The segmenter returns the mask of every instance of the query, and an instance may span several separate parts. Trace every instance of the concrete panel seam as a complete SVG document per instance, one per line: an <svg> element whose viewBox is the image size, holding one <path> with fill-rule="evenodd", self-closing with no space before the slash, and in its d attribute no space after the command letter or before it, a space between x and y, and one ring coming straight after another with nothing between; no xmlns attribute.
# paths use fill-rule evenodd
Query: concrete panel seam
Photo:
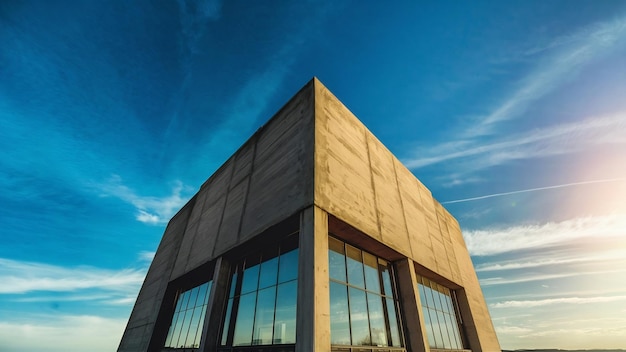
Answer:
<svg viewBox="0 0 626 352"><path fill-rule="evenodd" d="M173 262L171 266L167 281L168 282L172 279L172 275L176 266L176 263L177 259L180 254L180 249L184 240L186 233L187 228L186 224L189 219L190 214L191 216L191 211L189 211L187 216L185 220L185 225L182 231L182 235L180 240L176 245L176 251L175 249L176 256L177 257L173 258Z"/></svg>
<svg viewBox="0 0 626 352"><path fill-rule="evenodd" d="M363 133L364 133L366 149L367 153L369 173L370 175L371 187L373 195L374 206L376 218L377 222L378 234L379 239L382 239L382 233L381 222L379 213L379 209L376 195L376 191L373 172L372 168L370 151L369 138L367 129L363 127Z"/></svg>
<svg viewBox="0 0 626 352"><path fill-rule="evenodd" d="M409 243L409 247L411 255L412 258L413 256L413 245L409 234L409 230L406 218L406 216L403 197L402 198L402 193L400 190L400 184L398 178L396 167L396 161L392 154L392 161L394 174L396 185L396 189L398 193L398 197L399 196L403 219L407 237L407 242Z"/></svg>
<svg viewBox="0 0 626 352"><path fill-rule="evenodd" d="M234 169L236 165L234 165L235 164L235 160L233 158L233 165L232 164L233 171L232 169L229 176L229 180L227 190L225 196L224 204L222 210L219 223L218 224L216 234L216 239L215 244L212 250L211 257L212 258L216 257L215 256L215 252L217 247L217 243L220 239L220 232L222 225L225 213L226 213L226 208L228 204L228 198L231 194L230 190L231 188L231 184L235 171Z"/></svg>

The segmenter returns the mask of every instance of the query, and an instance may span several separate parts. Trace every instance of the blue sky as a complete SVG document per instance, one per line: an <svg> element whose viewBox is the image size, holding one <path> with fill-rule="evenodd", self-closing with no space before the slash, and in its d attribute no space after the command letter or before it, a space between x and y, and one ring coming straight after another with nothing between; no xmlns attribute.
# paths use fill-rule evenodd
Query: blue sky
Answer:
<svg viewBox="0 0 626 352"><path fill-rule="evenodd" d="M0 9L0 208L0 351L115 351L143 279L167 221L238 147L313 76L317 76L433 193L461 223L502 348L626 348L626 25L626 1L512 1L363 3L359 2L115 1L2 1Z"/></svg>

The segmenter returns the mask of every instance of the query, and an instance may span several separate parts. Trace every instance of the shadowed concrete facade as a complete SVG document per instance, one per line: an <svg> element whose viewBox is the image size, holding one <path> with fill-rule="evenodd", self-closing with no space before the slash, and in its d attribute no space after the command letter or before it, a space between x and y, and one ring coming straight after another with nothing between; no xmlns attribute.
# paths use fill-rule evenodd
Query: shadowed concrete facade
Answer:
<svg viewBox="0 0 626 352"><path fill-rule="evenodd" d="M457 221L432 196L429 190L336 98L317 79L313 79L261 128L201 186L200 190L169 222L131 314L118 351L162 351L177 306L177 297L184 291L212 279L212 283L206 295L199 345L180 351L238 351L246 348L231 346L232 334L224 324L225 317L231 314L226 307L239 258L282 241L287 234L297 233L297 311L295 319L295 341L284 346L276 343L265 344L259 350L329 351L333 350L384 351L428 351L437 349L427 337L431 327L420 297L419 277L427 278L454 297L454 315L458 316L462 348L444 348L478 351L500 351L494 329L468 252ZM401 333L400 345L379 346L336 346L331 330L331 299L329 290L329 234L355 248L391 264L395 284L393 295L398 301L398 316Z"/></svg>

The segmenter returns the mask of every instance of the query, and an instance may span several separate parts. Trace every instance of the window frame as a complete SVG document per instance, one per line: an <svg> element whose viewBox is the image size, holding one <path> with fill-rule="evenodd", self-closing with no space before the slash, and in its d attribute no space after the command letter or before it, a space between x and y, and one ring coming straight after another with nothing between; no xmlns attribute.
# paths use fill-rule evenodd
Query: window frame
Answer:
<svg viewBox="0 0 626 352"><path fill-rule="evenodd" d="M328 236L329 240L329 291L331 284L342 285L346 289L347 315L350 345L332 343L332 330L331 331L331 350L357 349L372 350L383 349L389 351L402 351L406 348L396 274L396 270L393 262L352 244L329 232ZM355 344L352 328L352 314L350 294L351 290L358 290L364 293L370 344ZM381 301L385 331L386 345L382 346L372 344L372 324L369 297L374 296ZM343 247L343 267L345 271L341 276L345 281L332 277L330 265L331 265L331 245L333 241L342 243ZM363 279L363 287L350 281L349 267L348 262L348 249L359 251L361 268ZM366 256L370 256L375 258L377 266L378 291L368 287ZM395 321L397 328L397 337L392 336L393 332L391 325L389 307L389 299L393 304ZM383 274L383 268L388 268L389 286L392 292L388 293ZM396 346L395 339L399 340Z"/></svg>
<svg viewBox="0 0 626 352"><path fill-rule="evenodd" d="M162 351L189 350L197 350L200 346L203 337L202 335L204 323L209 304L210 293L213 288L212 279L205 282L184 290L179 288L176 293L176 297L174 301L174 311L170 320L170 323L162 349ZM182 336L182 330L180 330L177 342L173 347L170 340L168 344L168 340L174 333L178 326L178 321L181 317L182 313L182 329L186 327L187 331L183 347L176 347L179 343ZM195 337L193 339L193 345L189 346L186 344L193 325L197 326L196 327ZM209 285L204 290L203 300L199 301L201 290L203 285ZM196 318L195 314L198 307L200 310L200 315L196 324L192 324ZM194 297L193 290L199 289L195 294L195 301L192 306L191 297ZM188 322L186 322L188 312L192 312ZM184 300L185 308L182 307L181 300Z"/></svg>
<svg viewBox="0 0 626 352"><path fill-rule="evenodd" d="M423 275L418 274L416 283L420 298L420 308L424 320L425 330L430 328L425 337L430 349L445 351L467 350L467 340L464 333L463 321L460 311L456 290L446 286L437 281ZM444 328L447 333L447 340L451 347L445 347ZM436 315L436 325L433 321L431 314L434 311ZM456 328L453 332L449 332L449 327ZM439 321L440 315L444 319L443 323ZM437 306L436 298L441 306ZM449 318L454 318L454 321L449 321ZM431 341L431 334L435 341ZM426 287L428 290L429 296L427 296ZM442 296L446 298L443 303ZM441 341L436 340L438 336ZM428 304L433 303L434 307ZM440 342L443 346L438 346Z"/></svg>
<svg viewBox="0 0 626 352"><path fill-rule="evenodd" d="M295 334L297 315L297 285L299 278L297 268L295 276L281 281L281 257L295 250L298 252L296 264L300 255L299 238L299 231L295 231L282 238L271 246L266 246L247 255L242 256L235 260L229 275L228 291L224 303L224 311L218 337L217 351L244 351L248 350L261 351L291 351L295 349ZM293 329L294 341L287 343L275 343L275 333L279 290L283 285L295 283L295 295L294 299L296 308L294 312L294 324ZM255 328L259 306L258 298L259 292L274 287L274 298L272 324L272 336L269 344L254 344ZM249 345L234 345L235 334L237 327L241 297L249 294L254 294L254 311L252 315L252 328ZM278 259L276 266L276 277L273 284L260 287L262 264L276 258ZM245 270L259 265L256 280L256 289L242 294Z"/></svg>

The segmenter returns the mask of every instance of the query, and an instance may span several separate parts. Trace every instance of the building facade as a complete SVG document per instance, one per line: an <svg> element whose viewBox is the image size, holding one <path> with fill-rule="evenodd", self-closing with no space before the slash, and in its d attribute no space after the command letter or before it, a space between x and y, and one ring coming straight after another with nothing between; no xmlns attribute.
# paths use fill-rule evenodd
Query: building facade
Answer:
<svg viewBox="0 0 626 352"><path fill-rule="evenodd" d="M488 352L501 351L459 224L432 196L429 190L380 143L354 115L317 80L312 79L203 184L198 192L169 222L140 292L119 346L118 352L167 351L271 352L276 351L426 352L435 350Z"/></svg>

